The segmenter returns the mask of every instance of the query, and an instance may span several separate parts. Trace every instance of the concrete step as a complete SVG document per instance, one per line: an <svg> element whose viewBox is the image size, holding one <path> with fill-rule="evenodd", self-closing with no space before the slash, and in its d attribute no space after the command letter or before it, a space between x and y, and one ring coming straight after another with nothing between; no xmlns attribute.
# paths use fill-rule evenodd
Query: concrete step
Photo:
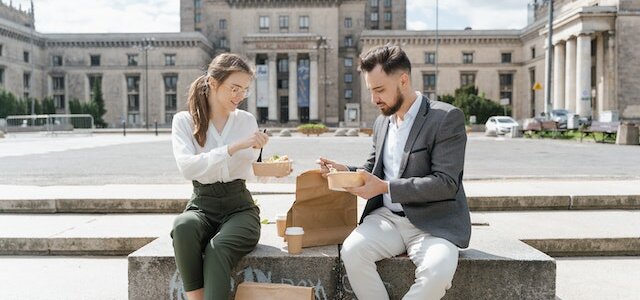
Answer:
<svg viewBox="0 0 640 300"><path fill-rule="evenodd" d="M552 258L514 239L503 236L485 227L474 227L470 249L461 251L459 266L453 282L453 286L444 299L555 299L555 263ZM244 281L282 283L315 287L317 299L350 299L354 297L340 262L338 246L329 246L306 248L301 255L290 255L286 252L285 243L275 234L275 225L264 225L258 248L243 259L232 273L232 294L236 285ZM176 268L170 239L165 237L158 239L129 255L129 299L173 299L181 297L183 292L181 280ZM397 257L379 262L378 269L392 299L400 299L407 291L413 280L415 265L406 257Z"/></svg>
<svg viewBox="0 0 640 300"><path fill-rule="evenodd" d="M191 185L115 185L93 186L0 186L0 213L178 213L182 211L192 191ZM609 193L596 189L588 189L581 184L567 183L568 187L564 190L557 186L550 189L544 187L546 182L486 182L480 183L472 181L467 184L469 208L473 211L559 210L628 209L640 209L640 191L628 186L636 181L613 182ZM286 199L294 199L295 185L283 184L249 183L248 187L255 197L266 195L281 195ZM586 188L578 193L577 188Z"/></svg>
<svg viewBox="0 0 640 300"><path fill-rule="evenodd" d="M479 212L473 214L481 218L497 231L522 241L552 256L594 256L607 255L611 256L624 255L640 255L640 211L632 210L608 210L604 211L574 211L570 212L560 211L518 212Z"/></svg>

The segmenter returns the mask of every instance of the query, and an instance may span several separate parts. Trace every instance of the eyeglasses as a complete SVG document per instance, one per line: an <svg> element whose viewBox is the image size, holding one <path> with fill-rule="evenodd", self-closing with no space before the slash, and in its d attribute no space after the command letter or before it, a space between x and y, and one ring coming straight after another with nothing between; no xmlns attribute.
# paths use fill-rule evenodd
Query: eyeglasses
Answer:
<svg viewBox="0 0 640 300"><path fill-rule="evenodd" d="M251 92L252 91L248 88L246 89L242 89L242 88L238 86L225 83L222 84L226 85L230 89L232 97L235 97L242 96L244 100L244 98L248 98L250 96Z"/></svg>

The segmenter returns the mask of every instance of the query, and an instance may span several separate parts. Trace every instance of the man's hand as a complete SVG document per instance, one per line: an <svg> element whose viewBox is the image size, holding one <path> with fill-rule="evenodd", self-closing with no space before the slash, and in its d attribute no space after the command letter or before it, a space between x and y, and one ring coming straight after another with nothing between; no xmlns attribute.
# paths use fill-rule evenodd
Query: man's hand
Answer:
<svg viewBox="0 0 640 300"><path fill-rule="evenodd" d="M387 182L368 172L360 169L356 171L364 178L364 185L360 187L350 188L345 188L346 191L367 200L384 193L388 193L388 184Z"/></svg>
<svg viewBox="0 0 640 300"><path fill-rule="evenodd" d="M322 173L325 178L327 173L329 173L329 168L331 167L337 170L338 171L348 171L348 168L344 165L328 159L321 157L315 162L320 165L320 168Z"/></svg>

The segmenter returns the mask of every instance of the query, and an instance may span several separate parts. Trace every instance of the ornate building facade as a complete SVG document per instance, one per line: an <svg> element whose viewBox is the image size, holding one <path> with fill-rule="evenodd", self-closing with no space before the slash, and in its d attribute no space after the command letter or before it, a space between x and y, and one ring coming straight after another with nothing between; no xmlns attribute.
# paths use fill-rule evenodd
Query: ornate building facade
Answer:
<svg viewBox="0 0 640 300"><path fill-rule="evenodd" d="M462 85L474 85L491 100L507 102L517 120L540 115L544 110L545 89L551 89L551 108L568 110L597 120L616 111L622 119L640 119L640 82L637 75L640 69L640 0L556 0L554 7L552 57L546 56L547 24L547 2L536 0L531 3L529 24L521 30L444 30L439 32L437 57L435 31L406 31L406 1L384 0L180 0L180 33L41 34L32 26L34 13L0 4L0 87L20 96L54 98L59 113L69 112L69 99L90 100L93 85L101 83L107 111L105 119L111 126L119 126L125 120L131 127L156 122L168 126L174 113L185 108L188 85L197 77L216 54L229 51L246 56L257 67L256 80L250 98L242 104L261 122L274 126L294 126L301 123L319 121L329 125L370 126L378 113L357 69L358 55L372 46L389 43L401 44L413 63L412 81L415 87L430 96L449 94ZM545 59L552 59L552 70L546 70ZM545 76L552 76L552 86L546 86ZM537 83L544 85L542 90L531 89Z"/></svg>

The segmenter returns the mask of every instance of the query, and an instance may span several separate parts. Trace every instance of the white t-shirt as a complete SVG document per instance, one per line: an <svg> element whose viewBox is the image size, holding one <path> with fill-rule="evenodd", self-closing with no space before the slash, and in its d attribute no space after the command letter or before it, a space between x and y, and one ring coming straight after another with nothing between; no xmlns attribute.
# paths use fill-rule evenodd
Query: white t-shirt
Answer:
<svg viewBox="0 0 640 300"><path fill-rule="evenodd" d="M230 156L228 150L228 145L240 140L247 138L258 130L258 126L255 117L246 111L236 109L230 115L220 135L211 121L206 134L206 141L204 147L200 146L193 135L194 129L193 119L188 111L179 112L174 116L172 124L172 141L173 153L180 173L188 180L195 180L203 184L208 184L218 182L230 182L237 179L247 179L251 174L251 163L257 159L260 150L249 148L240 150Z"/></svg>

